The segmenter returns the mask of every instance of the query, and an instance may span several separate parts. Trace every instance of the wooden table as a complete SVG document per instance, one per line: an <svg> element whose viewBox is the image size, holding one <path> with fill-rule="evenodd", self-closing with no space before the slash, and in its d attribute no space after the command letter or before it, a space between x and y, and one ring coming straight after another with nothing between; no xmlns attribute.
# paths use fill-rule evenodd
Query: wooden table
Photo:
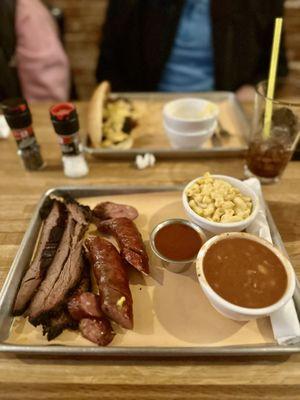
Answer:
<svg viewBox="0 0 300 400"><path fill-rule="evenodd" d="M275 400L283 397L287 399L300 399L300 354L287 357L213 358L158 360L108 360L71 358L67 359L23 356L24 357L0 355L0 399L84 399L118 400L123 399L213 399L266 399ZM0 141L1 164L0 169L0 286L2 286L27 226L37 201L45 190L53 186L66 185L124 184L133 185L182 184L207 171L231 175L243 179L243 159L177 161L173 162L168 161L158 162L153 169L138 171L130 162L105 162L90 160L90 175L83 179L73 180L66 178L63 174L60 161L60 150L58 146L48 118L48 106L40 104L32 106L35 130L48 166L44 171L30 173L23 170L16 154L16 148L12 138ZM296 270L300 273L300 163L291 161L280 183L264 187L264 193ZM83 128L85 123L84 118L85 104L80 104L79 108Z"/></svg>

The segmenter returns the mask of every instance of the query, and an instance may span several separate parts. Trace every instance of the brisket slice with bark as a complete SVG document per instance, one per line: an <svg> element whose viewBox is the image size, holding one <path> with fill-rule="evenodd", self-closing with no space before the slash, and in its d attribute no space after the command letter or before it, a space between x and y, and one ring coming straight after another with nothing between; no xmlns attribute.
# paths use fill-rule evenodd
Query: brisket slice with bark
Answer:
<svg viewBox="0 0 300 400"><path fill-rule="evenodd" d="M26 313L29 317L30 322L34 324L38 323L39 318L38 318L43 311L46 302L56 282L59 277L63 267L67 260L70 253L70 249L72 240L72 235L74 231L75 222L69 213L67 221L67 224L57 251L53 261L51 265L48 269L47 274L45 278L42 282L37 292L32 300L28 309Z"/></svg>
<svg viewBox="0 0 300 400"><path fill-rule="evenodd" d="M76 330L78 327L78 322L72 319L72 318L66 309L61 309L61 311L54 317L52 317L48 318L47 322L43 324L43 335L47 335L47 340L50 341L54 339L62 333L65 329L69 329Z"/></svg>
<svg viewBox="0 0 300 400"><path fill-rule="evenodd" d="M29 320L33 325L44 324L51 317L57 315L61 307L66 301L70 293L78 283L81 277L84 265L82 251L83 237L89 222L86 217L85 209L75 202L67 204L69 214L67 226L62 243L62 247L52 265L34 299L28 310Z"/></svg>
<svg viewBox="0 0 300 400"><path fill-rule="evenodd" d="M40 216L45 218L42 229L41 234L35 256L23 278L16 298L13 311L14 315L18 315L22 314L42 281L49 266L52 262L64 231L66 218L67 214L65 205L62 203L54 200L48 203L49 211L48 216L44 209L43 214Z"/></svg>
<svg viewBox="0 0 300 400"><path fill-rule="evenodd" d="M49 318L43 323L43 334L46 335L48 340L52 340L62 333L64 329L79 329L83 337L101 346L105 346L113 340L115 334L108 319L103 314L100 308L100 304L97 296L89 291L91 286L90 278L89 265L85 262L85 266L80 283L64 305L56 315ZM65 304L67 304L68 308L67 310Z"/></svg>
<svg viewBox="0 0 300 400"><path fill-rule="evenodd" d="M92 214L90 208L86 206L80 204L76 201L69 198L67 203L67 208L68 210L71 214L74 220L78 223L82 225L88 225L91 219Z"/></svg>
<svg viewBox="0 0 300 400"><path fill-rule="evenodd" d="M70 329L74 330L78 328L78 322L69 312L67 308L68 303L72 298L81 294L89 291L91 286L90 277L89 265L86 259L80 282L72 294L60 308L56 315L46 318L43 323L43 335L47 335L47 340L50 341L54 339L62 333L66 329Z"/></svg>

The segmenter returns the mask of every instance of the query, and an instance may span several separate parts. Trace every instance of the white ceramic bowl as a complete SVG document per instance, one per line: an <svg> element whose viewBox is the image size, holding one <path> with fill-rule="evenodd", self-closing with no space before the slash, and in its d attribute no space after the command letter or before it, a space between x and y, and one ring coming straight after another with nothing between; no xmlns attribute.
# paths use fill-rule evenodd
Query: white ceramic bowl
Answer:
<svg viewBox="0 0 300 400"><path fill-rule="evenodd" d="M247 233L235 232L230 233L225 233L214 237L208 240L201 248L198 254L196 265L197 274L199 282L206 296L213 307L223 315L231 319L243 321L269 316L269 315L283 307L292 297L295 290L295 275L294 270L289 260L280 253L278 249L268 242L256 236ZM288 279L286 291L280 299L280 300L270 306L262 308L247 308L238 306L227 301L217 294L208 283L205 277L203 269L203 261L206 253L213 244L222 240L230 238L238 238L236 237L249 239L257 242L265 246L277 256L282 263L286 271Z"/></svg>
<svg viewBox="0 0 300 400"><path fill-rule="evenodd" d="M191 133L211 129L216 122L220 110L216 104L200 98L182 98L166 103L163 109L163 119L166 126L178 132Z"/></svg>
<svg viewBox="0 0 300 400"><path fill-rule="evenodd" d="M223 175L212 175L212 177L223 180L229 183L236 188L239 189L242 194L251 198L253 206L252 211L248 218L241 221L228 223L223 223L210 221L205 218L200 216L192 210L188 203L186 192L188 188L196 182L196 181L202 177L199 177L193 180L187 184L183 191L182 198L184 209L187 215L190 220L204 229L215 234L218 234L226 232L239 232L243 230L253 222L257 215L259 208L259 200L255 192L242 182L242 181L235 178Z"/></svg>
<svg viewBox="0 0 300 400"><path fill-rule="evenodd" d="M212 136L217 126L216 120L215 122L209 129L197 132L192 133L184 132L180 132L173 129L164 124L164 128L172 147L174 148L178 148L193 149L200 148L204 143L206 141Z"/></svg>

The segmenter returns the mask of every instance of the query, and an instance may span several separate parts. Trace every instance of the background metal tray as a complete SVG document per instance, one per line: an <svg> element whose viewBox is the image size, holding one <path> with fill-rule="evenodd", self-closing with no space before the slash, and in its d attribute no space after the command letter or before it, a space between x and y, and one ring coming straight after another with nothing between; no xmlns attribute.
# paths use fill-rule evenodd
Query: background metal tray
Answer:
<svg viewBox="0 0 300 400"><path fill-rule="evenodd" d="M80 356L125 357L167 357L190 356L214 356L253 355L268 355L289 354L300 352L300 344L281 346L275 344L265 345L209 347L101 347L96 346L90 347L63 346L53 345L42 346L26 345L11 345L3 342L8 336L13 319L11 312L13 304L24 270L27 266L31 258L34 249L41 224L41 220L39 215L39 211L49 195L64 192L68 193L75 198L102 196L121 194L178 191L184 188L180 186L148 187L132 187L101 186L97 187L64 187L52 189L45 193L39 202L31 220L9 272L0 294L0 351L3 352L21 354L42 354L67 356L74 355ZM286 254L284 246L278 231L269 210L267 208L267 216L274 244ZM297 286L294 298L299 317L300 305L299 286Z"/></svg>
<svg viewBox="0 0 300 400"><path fill-rule="evenodd" d="M112 95L127 97L132 101L141 102L146 102L146 117L141 117L139 121L138 134L133 147L125 150L93 148L89 144L87 136L84 141L84 151L92 156L103 159L134 159L138 154L152 153L159 159L203 158L220 157L239 157L245 155L247 148L247 140L249 133L249 123L234 93L221 91L219 92L187 93L120 93ZM239 142L231 139L219 137L219 144L212 143L211 147L205 147L198 149L173 149L165 138L162 143L157 144L156 140L165 136L162 125L162 120L161 107L156 105L170 101L177 98L192 97L200 97L216 103L221 104L220 119L222 123L222 127L232 133L231 138L239 138ZM146 133L144 137L146 140L138 140L143 134L144 129ZM150 139L146 139L147 135Z"/></svg>

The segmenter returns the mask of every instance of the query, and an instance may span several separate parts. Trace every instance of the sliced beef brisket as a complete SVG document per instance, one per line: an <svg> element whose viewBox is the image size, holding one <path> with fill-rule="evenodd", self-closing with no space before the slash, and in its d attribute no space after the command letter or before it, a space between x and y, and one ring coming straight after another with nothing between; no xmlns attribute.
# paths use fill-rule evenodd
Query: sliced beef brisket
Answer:
<svg viewBox="0 0 300 400"><path fill-rule="evenodd" d="M48 215L44 213L42 216L46 216L44 221L38 246L33 260L25 274L22 280L21 285L16 298L13 311L14 315L19 315L23 313L35 292L38 288L43 279L48 268L52 262L62 237L64 231L67 214L65 205L62 203L55 200L48 204L50 211Z"/></svg>
<svg viewBox="0 0 300 400"><path fill-rule="evenodd" d="M46 277L32 302L28 312L30 322L35 325L46 322L51 316L55 316L59 310L61 305L63 305L71 291L78 283L81 277L84 265L82 251L83 237L89 222L86 217L86 212L77 202L67 204L67 208L69 213L68 222L64 237L64 243L62 240L62 247L55 261L51 267Z"/></svg>
<svg viewBox="0 0 300 400"><path fill-rule="evenodd" d="M45 278L41 284L28 309L26 313L29 317L30 322L35 325L38 322L40 314L44 311L45 304L48 298L51 293L53 288L61 273L63 267L68 258L72 241L72 235L74 231L75 222L70 214L68 216L66 228L62 237L60 244L53 261L47 272L47 274Z"/></svg>
<svg viewBox="0 0 300 400"><path fill-rule="evenodd" d="M75 297L90 290L90 270L89 264L87 260L85 260L85 267L83 271L79 285L76 288L71 295L61 307L59 308L54 316L43 319L43 334L47 336L48 341L55 339L58 336L66 329L71 329L73 330L78 328L78 322L76 318L73 318L72 314L70 314L67 308L68 302L72 300Z"/></svg>
<svg viewBox="0 0 300 400"><path fill-rule="evenodd" d="M71 214L74 220L78 223L82 225L88 225L91 219L91 211L89 207L80 204L74 200L72 201L69 200L67 203L67 208L68 210Z"/></svg>
<svg viewBox="0 0 300 400"><path fill-rule="evenodd" d="M73 244L68 258L61 272L59 277L55 283L44 305L43 314L46 314L50 312L54 312L56 307L59 307L64 301L71 290L75 287L79 280L83 269L82 248L82 239Z"/></svg>
<svg viewBox="0 0 300 400"><path fill-rule="evenodd" d="M47 340L50 341L54 339L58 336L66 329L70 329L74 330L78 328L78 322L73 319L72 318L67 310L63 309L61 309L59 313L55 316L48 318L46 322L44 323L43 324L43 335L47 335Z"/></svg>

